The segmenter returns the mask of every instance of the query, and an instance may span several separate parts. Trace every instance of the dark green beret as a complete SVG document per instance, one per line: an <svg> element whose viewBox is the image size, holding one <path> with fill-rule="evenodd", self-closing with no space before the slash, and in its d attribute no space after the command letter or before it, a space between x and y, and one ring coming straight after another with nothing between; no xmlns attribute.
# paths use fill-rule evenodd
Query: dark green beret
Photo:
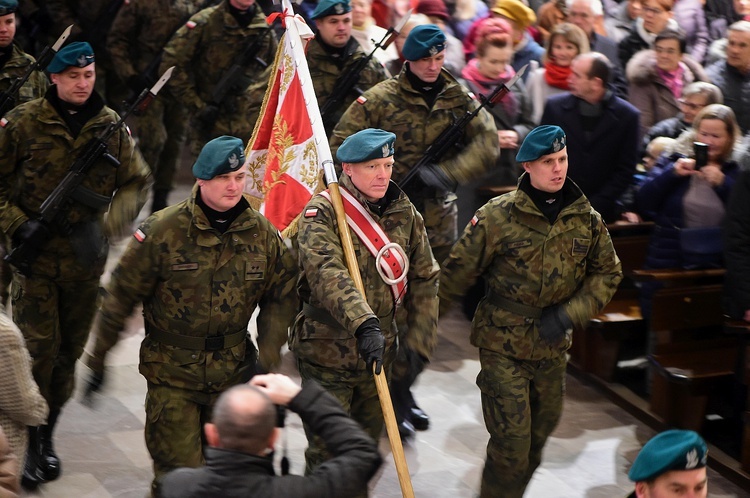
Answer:
<svg viewBox="0 0 750 498"><path fill-rule="evenodd" d="M669 471L683 471L706 467L708 450L705 442L700 435L693 431L683 430L668 430L657 435L645 444L628 473L630 480L634 482L649 481Z"/></svg>
<svg viewBox="0 0 750 498"><path fill-rule="evenodd" d="M352 9L349 0L320 0L311 17L312 20L314 20L333 15L341 15L350 12Z"/></svg>
<svg viewBox="0 0 750 498"><path fill-rule="evenodd" d="M369 128L358 132L346 138L336 152L336 156L339 161L343 163L359 163L375 159L380 159L389 157L394 155L394 149L396 134L379 129Z"/></svg>
<svg viewBox="0 0 750 498"><path fill-rule="evenodd" d="M434 56L446 49L446 37L443 31L437 26L433 24L415 26L410 32L405 41L402 49L402 53L405 59L409 61L416 61L426 57Z"/></svg>
<svg viewBox="0 0 750 498"><path fill-rule="evenodd" d="M516 162L523 162L534 161L544 155L555 153L560 151L566 147L566 136L564 131L559 126L549 125L543 125L535 128L528 134L520 147L516 157Z"/></svg>
<svg viewBox="0 0 750 498"><path fill-rule="evenodd" d="M4 16L10 14L15 13L18 7L18 0L0 0L0 16Z"/></svg>
<svg viewBox="0 0 750 498"><path fill-rule="evenodd" d="M62 72L69 67L76 67L83 68L95 62L94 52L90 44L86 42L73 42L59 50L47 67L47 71L51 74L56 74Z"/></svg>
<svg viewBox="0 0 750 498"><path fill-rule="evenodd" d="M242 139L228 136L221 136L208 142L201 151L192 169L194 177L204 180L209 180L217 176L235 171L242 167L245 161L244 146Z"/></svg>

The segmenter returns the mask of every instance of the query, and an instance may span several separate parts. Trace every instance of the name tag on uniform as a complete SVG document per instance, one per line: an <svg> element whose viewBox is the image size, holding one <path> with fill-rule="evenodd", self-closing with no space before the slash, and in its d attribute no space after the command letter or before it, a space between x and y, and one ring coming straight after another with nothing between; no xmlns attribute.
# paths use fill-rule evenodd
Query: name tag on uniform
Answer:
<svg viewBox="0 0 750 498"><path fill-rule="evenodd" d="M574 237L572 245L572 255L585 255L588 253L591 241L587 239L575 238Z"/></svg>
<svg viewBox="0 0 750 498"><path fill-rule="evenodd" d="M506 249L510 250L522 248L531 246L532 244L531 239L522 239L524 240L512 241L505 244Z"/></svg>
<svg viewBox="0 0 750 498"><path fill-rule="evenodd" d="M199 267L198 263L184 263L180 264L175 264L171 266L172 271L184 271L197 270Z"/></svg>
<svg viewBox="0 0 750 498"><path fill-rule="evenodd" d="M246 262L245 279L251 281L263 280L265 276L266 267L266 263L265 259L258 259L254 260L250 260Z"/></svg>

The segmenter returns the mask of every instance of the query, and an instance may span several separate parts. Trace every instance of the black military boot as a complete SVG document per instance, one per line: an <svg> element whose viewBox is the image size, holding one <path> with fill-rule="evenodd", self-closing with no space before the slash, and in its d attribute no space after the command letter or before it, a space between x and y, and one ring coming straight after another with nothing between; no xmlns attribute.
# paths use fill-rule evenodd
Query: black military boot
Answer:
<svg viewBox="0 0 750 498"><path fill-rule="evenodd" d="M39 431L39 427L28 427L28 446L25 464L21 483L24 488L28 490L33 490L46 481L44 473L40 467L41 460L40 453L41 452Z"/></svg>
<svg viewBox="0 0 750 498"><path fill-rule="evenodd" d="M53 441L53 433L59 414L59 412L51 412L48 419L48 425L41 426L39 429L40 451L40 464L39 466L43 473L46 481L52 481L58 478L61 472L61 466L60 461L54 450Z"/></svg>
<svg viewBox="0 0 750 498"><path fill-rule="evenodd" d="M169 190L163 189L157 189L159 190L154 190L153 195L151 210L152 215L155 212L165 208L168 205L167 202Z"/></svg>

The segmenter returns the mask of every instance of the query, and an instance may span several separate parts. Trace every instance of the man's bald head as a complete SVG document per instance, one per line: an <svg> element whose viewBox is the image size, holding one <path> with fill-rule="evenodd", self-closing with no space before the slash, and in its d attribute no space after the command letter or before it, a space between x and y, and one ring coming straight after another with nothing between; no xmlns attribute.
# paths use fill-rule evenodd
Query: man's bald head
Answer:
<svg viewBox="0 0 750 498"><path fill-rule="evenodd" d="M212 423L218 434L218 446L224 448L250 454L263 454L272 444L272 436L274 432L276 421L276 408L267 395L254 386L242 384L230 388L221 395L213 408Z"/></svg>

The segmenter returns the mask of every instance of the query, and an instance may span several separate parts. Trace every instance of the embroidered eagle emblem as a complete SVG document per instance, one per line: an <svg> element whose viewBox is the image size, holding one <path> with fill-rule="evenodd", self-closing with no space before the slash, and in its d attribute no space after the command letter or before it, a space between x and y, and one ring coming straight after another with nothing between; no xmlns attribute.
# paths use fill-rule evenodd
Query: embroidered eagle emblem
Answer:
<svg viewBox="0 0 750 498"><path fill-rule="evenodd" d="M236 154L234 153L229 156L227 160L229 165L232 170L236 169L239 165L239 160Z"/></svg>

